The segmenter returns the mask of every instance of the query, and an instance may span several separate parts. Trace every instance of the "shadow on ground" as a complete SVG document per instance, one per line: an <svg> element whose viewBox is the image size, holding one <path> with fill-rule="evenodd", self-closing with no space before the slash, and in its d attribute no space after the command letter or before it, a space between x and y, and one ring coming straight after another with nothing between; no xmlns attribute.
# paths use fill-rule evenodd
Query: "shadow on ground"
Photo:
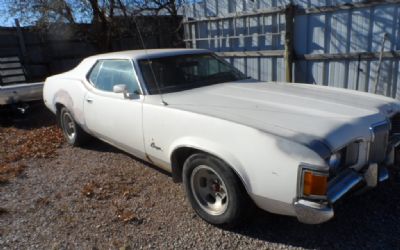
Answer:
<svg viewBox="0 0 400 250"><path fill-rule="evenodd" d="M0 107L0 127L12 127L20 129L24 129L28 130L37 128L50 126L56 124L55 115L49 111L42 102L32 102L34 103L29 103L29 107L23 115L15 106L4 106Z"/></svg>

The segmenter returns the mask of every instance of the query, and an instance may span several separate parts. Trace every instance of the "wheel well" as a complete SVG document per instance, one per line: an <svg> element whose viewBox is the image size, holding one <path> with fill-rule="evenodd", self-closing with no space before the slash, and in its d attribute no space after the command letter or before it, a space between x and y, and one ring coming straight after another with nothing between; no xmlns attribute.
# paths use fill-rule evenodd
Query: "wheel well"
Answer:
<svg viewBox="0 0 400 250"><path fill-rule="evenodd" d="M56 109L56 121L58 126L61 127L60 121L59 117L60 119L60 112L62 108L63 106L64 108L64 105L60 103L56 103L55 105Z"/></svg>
<svg viewBox="0 0 400 250"><path fill-rule="evenodd" d="M172 176L174 182L182 182L182 171L184 163L188 157L196 153L202 152L205 153L205 152L192 148L188 147L182 147L177 149L173 152L171 156Z"/></svg>
<svg viewBox="0 0 400 250"><path fill-rule="evenodd" d="M182 174L183 166L186 160L187 159L192 155L198 153L203 153L209 155L211 155L225 162L224 160L217 156L213 155L208 152L193 148L189 147L182 147L177 149L172 153L171 157L172 177L174 182L179 183L177 182L182 182ZM236 170L231 167L233 171L240 181L245 189L246 189L244 183L242 179L237 172Z"/></svg>

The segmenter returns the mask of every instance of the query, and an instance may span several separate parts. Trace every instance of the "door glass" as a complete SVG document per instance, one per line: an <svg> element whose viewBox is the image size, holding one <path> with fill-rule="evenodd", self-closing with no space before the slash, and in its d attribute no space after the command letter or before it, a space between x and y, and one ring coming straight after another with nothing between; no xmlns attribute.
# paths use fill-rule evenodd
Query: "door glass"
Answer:
<svg viewBox="0 0 400 250"><path fill-rule="evenodd" d="M122 84L126 85L129 93L133 93L140 90L134 74L134 70L130 61L128 60L99 60L95 66L90 73L89 79L96 88L105 91L113 92L113 86L117 85Z"/></svg>

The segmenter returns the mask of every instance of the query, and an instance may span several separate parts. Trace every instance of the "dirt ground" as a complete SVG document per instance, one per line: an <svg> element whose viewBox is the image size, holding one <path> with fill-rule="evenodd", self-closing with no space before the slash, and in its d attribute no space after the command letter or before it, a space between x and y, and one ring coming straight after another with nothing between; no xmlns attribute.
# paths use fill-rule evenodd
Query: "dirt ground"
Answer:
<svg viewBox="0 0 400 250"><path fill-rule="evenodd" d="M351 197L336 205L336 217L328 223L313 226L301 224L294 218L272 215L259 211L243 227L233 230L226 230L204 223L190 208L180 184L174 184L168 174L155 168L104 143L94 140L83 148L73 148L66 145L59 130L55 125L54 117L41 105L37 105L26 117L16 116L8 112L0 112L0 249L181 249L185 248L208 249L291 249L303 248L332 249L400 249L400 179L393 178L376 189L360 196Z"/></svg>

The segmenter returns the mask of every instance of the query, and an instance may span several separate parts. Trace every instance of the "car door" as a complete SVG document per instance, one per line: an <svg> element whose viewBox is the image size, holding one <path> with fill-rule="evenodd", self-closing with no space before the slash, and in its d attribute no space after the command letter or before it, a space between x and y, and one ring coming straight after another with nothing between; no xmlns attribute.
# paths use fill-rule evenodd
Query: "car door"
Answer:
<svg viewBox="0 0 400 250"><path fill-rule="evenodd" d="M133 66L132 61L127 59L116 59L114 60L108 59L106 60L98 60L89 73L87 79L89 83L89 89L84 101L84 115L87 128L95 135L101 139L110 143L141 158L145 157L143 140L142 119L142 109L143 97ZM126 98L124 93L113 93L113 86L121 84L126 85L127 91L131 97Z"/></svg>

